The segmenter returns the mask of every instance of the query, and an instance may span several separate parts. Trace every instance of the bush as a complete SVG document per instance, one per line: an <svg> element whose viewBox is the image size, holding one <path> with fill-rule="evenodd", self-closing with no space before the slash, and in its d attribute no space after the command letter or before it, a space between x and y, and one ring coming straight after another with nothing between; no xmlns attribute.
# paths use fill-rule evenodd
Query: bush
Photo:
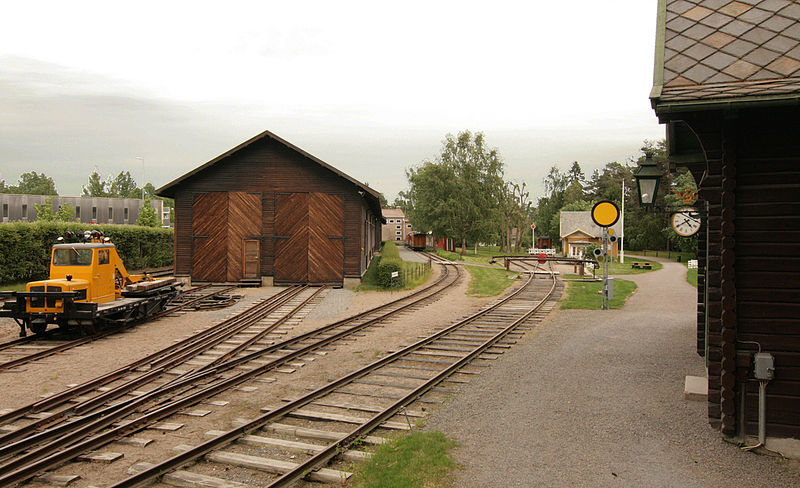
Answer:
<svg viewBox="0 0 800 488"><path fill-rule="evenodd" d="M382 287L387 288L394 286L401 286L403 281L399 278L399 274L402 269L402 261L399 255L399 251L393 242L389 241L384 244L381 254L381 258L377 268L377 284ZM391 278L394 272L398 273L398 278Z"/></svg>
<svg viewBox="0 0 800 488"><path fill-rule="evenodd" d="M98 229L111 239L128 270L171 265L173 260L173 233L171 229L118 225L106 225L98 226L89 224L60 222L33 222L0 224L0 283L44 279L49 276L50 247L68 230L79 234L88 229Z"/></svg>

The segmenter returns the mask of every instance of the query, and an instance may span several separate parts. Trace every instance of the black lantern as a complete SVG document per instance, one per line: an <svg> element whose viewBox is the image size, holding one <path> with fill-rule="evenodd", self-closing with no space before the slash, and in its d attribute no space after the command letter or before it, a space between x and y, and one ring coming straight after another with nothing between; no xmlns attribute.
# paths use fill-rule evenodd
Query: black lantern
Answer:
<svg viewBox="0 0 800 488"><path fill-rule="evenodd" d="M652 153L646 152L645 159L639 166L633 175L636 181L638 191L639 203L645 207L652 207L655 201L658 189L660 179L662 175L657 165L652 158Z"/></svg>

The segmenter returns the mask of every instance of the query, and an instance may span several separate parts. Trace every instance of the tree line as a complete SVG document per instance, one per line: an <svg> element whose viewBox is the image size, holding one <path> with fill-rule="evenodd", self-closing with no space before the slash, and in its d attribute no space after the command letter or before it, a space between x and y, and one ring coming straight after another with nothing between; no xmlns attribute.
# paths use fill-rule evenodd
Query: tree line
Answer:
<svg viewBox="0 0 800 488"><path fill-rule="evenodd" d="M154 227L160 225L160 220L150 202L151 199L161 199L170 209L172 217L173 200L156 196L154 186L149 182L139 188L129 171L122 171L115 177L110 176L104 180L97 171L93 171L89 176L86 184L82 186L82 197L143 198L143 203L136 224ZM5 180L0 179L0 193L59 196L54 180L43 172L32 171L21 174L16 185L8 185ZM37 220L44 221L70 221L74 219L74 209L70 203L63 204L54 212L52 208L53 198L48 198L43 205L36 204Z"/></svg>
<svg viewBox="0 0 800 488"><path fill-rule="evenodd" d="M498 149L488 147L484 134L464 131L455 136L446 134L439 154L407 169L408 190L401 191L393 206L402 209L416 230L454 238L461 244L461 252L480 242L499 244L501 252L519 252L521 248L535 245L528 230L535 223L537 236L549 236L555 246L560 245L560 212L569 210L588 211L597 201L610 200L620 207L625 200L625 247L629 249L673 249L685 251L696 251L696 237L681 237L668 225L668 215L662 212L648 212L639 206L633 172L644 157L628 162L610 162L587 177L576 160L566 172L553 164L543 181L544 194L534 202L525 182L508 181L504 177L504 164ZM664 141L645 142L642 151L650 152L664 174L657 198L670 208L679 206L680 200L672 190L696 190L696 185L690 173L669 174Z"/></svg>

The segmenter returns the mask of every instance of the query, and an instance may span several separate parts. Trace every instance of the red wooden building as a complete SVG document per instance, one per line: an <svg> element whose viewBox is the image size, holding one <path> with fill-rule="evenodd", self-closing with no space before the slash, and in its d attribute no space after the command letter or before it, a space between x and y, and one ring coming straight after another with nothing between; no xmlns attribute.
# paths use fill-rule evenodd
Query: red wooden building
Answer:
<svg viewBox="0 0 800 488"><path fill-rule="evenodd" d="M800 3L787 1L761 2L660 0L652 105L660 122L666 124L670 163L689 168L698 184L700 198L695 206L709 215L698 235L697 349L706 359L708 370L708 417L711 425L727 436L756 434L759 430L759 376L768 376L754 364L757 351L774 357L774 376L766 385L765 435L768 448L778 438L788 438L800 447L800 239L800 22Z"/></svg>
<svg viewBox="0 0 800 488"><path fill-rule="evenodd" d="M350 280L359 281L380 245L381 215L379 193L268 131L258 135L158 189L158 195L175 198L175 274L199 281L230 282L262 282L266 284L288 284L301 283L343 285Z"/></svg>

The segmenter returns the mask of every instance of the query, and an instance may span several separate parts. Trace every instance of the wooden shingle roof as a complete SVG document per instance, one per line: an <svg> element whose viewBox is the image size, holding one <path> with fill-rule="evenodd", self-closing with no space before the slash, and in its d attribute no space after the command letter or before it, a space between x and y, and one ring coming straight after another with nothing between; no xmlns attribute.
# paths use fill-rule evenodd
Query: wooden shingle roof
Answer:
<svg viewBox="0 0 800 488"><path fill-rule="evenodd" d="M788 0L659 0L659 10L655 59L654 84L650 99L657 113L718 105L756 102L797 103L800 99L800 2Z"/></svg>
<svg viewBox="0 0 800 488"><path fill-rule="evenodd" d="M210 167L225 161L230 156L264 139L270 139L299 154L353 184L359 191L364 192L363 196L367 200L375 215L380 218L381 212L379 192L305 151L283 139L266 129L261 133L218 156L202 165L170 182L156 190L156 195L174 198L176 189L185 181L201 173Z"/></svg>

